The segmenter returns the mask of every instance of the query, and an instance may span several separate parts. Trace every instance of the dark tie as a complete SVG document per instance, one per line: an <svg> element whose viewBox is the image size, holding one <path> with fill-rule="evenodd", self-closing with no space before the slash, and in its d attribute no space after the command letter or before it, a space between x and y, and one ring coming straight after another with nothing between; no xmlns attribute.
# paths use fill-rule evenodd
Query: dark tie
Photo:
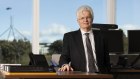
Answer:
<svg viewBox="0 0 140 79"><path fill-rule="evenodd" d="M86 40L87 52L89 64L88 63L89 67L89 72L96 72L95 61L94 57L93 56L93 52L91 44L89 37L89 33L85 33L86 37Z"/></svg>

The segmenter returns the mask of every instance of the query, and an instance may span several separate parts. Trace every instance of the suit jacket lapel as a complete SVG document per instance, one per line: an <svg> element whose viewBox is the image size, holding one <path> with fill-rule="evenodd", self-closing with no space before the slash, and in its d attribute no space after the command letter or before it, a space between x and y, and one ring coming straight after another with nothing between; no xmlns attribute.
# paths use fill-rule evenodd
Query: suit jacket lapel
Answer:
<svg viewBox="0 0 140 79"><path fill-rule="evenodd" d="M85 53L83 43L81 32L79 29L75 35L76 41L77 41L77 45L79 52L82 57L85 57Z"/></svg>

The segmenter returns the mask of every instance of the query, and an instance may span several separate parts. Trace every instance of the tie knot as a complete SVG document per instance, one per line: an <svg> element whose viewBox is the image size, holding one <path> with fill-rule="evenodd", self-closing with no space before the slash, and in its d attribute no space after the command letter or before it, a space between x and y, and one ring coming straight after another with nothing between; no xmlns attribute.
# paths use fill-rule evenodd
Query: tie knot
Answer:
<svg viewBox="0 0 140 79"><path fill-rule="evenodd" d="M85 34L88 38L89 34L89 33L85 33Z"/></svg>

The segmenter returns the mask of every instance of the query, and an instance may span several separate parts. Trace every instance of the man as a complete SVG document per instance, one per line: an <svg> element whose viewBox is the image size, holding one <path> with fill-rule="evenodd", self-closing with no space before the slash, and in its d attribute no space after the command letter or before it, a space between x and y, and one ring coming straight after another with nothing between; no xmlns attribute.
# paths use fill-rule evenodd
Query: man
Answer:
<svg viewBox="0 0 140 79"><path fill-rule="evenodd" d="M110 63L108 49L105 47L107 47L105 43L106 43L101 33L102 32L99 32L92 30L92 24L94 17L93 13L92 8L86 5L82 6L77 10L77 21L80 27L80 29L76 31L71 32L64 34L63 43L63 51L60 58L59 64L61 68L57 69L60 71L75 71L92 72L90 73L98 72L105 73L109 72L110 68ZM91 42L87 42L87 41L87 37L89 40ZM90 54L89 56L89 52L93 52ZM89 44L88 43L90 43L90 48L89 46L88 48ZM93 59L88 59L91 58ZM86 36L87 35L89 36Z"/></svg>

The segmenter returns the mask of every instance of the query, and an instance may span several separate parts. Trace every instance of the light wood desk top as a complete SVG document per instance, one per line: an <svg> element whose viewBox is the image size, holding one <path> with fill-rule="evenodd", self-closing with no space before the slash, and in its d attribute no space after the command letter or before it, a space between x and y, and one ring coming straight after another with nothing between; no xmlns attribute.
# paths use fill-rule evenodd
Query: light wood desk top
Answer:
<svg viewBox="0 0 140 79"><path fill-rule="evenodd" d="M14 73L5 73L1 72L0 76L1 76L6 79L6 78L10 79L8 78L102 78L100 79L106 78L111 79L114 77L110 74L103 74L91 73L81 72L76 71L72 72L63 72L49 73L40 72L42 73L35 72L33 73L26 72Z"/></svg>

